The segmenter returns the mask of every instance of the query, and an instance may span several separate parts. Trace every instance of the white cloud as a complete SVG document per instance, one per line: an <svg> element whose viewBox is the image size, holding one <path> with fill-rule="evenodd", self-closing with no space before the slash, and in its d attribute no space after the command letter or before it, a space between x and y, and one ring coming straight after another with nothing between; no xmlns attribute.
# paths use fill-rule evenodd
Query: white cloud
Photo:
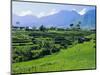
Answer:
<svg viewBox="0 0 100 75"><path fill-rule="evenodd" d="M37 17L40 18L46 15L46 13L44 12L42 12L38 14Z"/></svg>
<svg viewBox="0 0 100 75"><path fill-rule="evenodd" d="M55 9L51 9L53 10L48 14L51 15L58 13L59 11Z"/></svg>
<svg viewBox="0 0 100 75"><path fill-rule="evenodd" d="M21 16L31 15L35 16L39 18L46 16L52 15L58 13L59 11L55 9L53 9L49 11L45 11L38 13L34 13L30 10L23 11L15 13L16 15Z"/></svg>
<svg viewBox="0 0 100 75"><path fill-rule="evenodd" d="M76 9L72 9L74 11L78 11Z"/></svg>
<svg viewBox="0 0 100 75"><path fill-rule="evenodd" d="M15 13L19 16L24 16L29 15L33 15L32 11L28 10L26 11L22 11L19 13Z"/></svg>
<svg viewBox="0 0 100 75"><path fill-rule="evenodd" d="M52 15L58 13L59 11L55 9L51 9L53 10L46 12L42 12L37 15L38 19L39 18L46 16Z"/></svg>
<svg viewBox="0 0 100 75"><path fill-rule="evenodd" d="M87 9L85 8L78 12L80 15L84 15L86 13Z"/></svg>
<svg viewBox="0 0 100 75"><path fill-rule="evenodd" d="M87 12L87 9L85 8L81 10L80 11L76 9L72 9L72 10L77 12L78 14L83 15Z"/></svg>

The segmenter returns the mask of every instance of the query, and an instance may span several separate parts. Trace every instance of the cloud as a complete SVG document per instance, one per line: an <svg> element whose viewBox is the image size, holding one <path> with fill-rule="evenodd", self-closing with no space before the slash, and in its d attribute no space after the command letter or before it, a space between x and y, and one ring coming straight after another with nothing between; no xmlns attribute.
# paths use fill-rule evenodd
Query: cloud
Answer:
<svg viewBox="0 0 100 75"><path fill-rule="evenodd" d="M55 9L52 9L48 11L44 11L39 13L34 13L30 10L27 10L15 13L16 15L21 16L31 15L35 16L39 18L51 15L58 13L59 11Z"/></svg>
<svg viewBox="0 0 100 75"><path fill-rule="evenodd" d="M46 16L52 15L58 13L59 11L55 9L50 10L52 11L45 12L41 12L36 16L39 18Z"/></svg>
<svg viewBox="0 0 100 75"><path fill-rule="evenodd" d="M84 15L87 11L87 9L85 8L78 12L80 15Z"/></svg>
<svg viewBox="0 0 100 75"><path fill-rule="evenodd" d="M74 11L78 11L76 9L72 9Z"/></svg>
<svg viewBox="0 0 100 75"><path fill-rule="evenodd" d="M28 10L26 11L22 11L19 13L15 13L19 16L24 16L29 15L33 15L32 11Z"/></svg>
<svg viewBox="0 0 100 75"><path fill-rule="evenodd" d="M83 15L88 11L86 10L88 9L84 8L83 9L79 11L80 10L74 9L72 9L72 10L77 12L78 14Z"/></svg>

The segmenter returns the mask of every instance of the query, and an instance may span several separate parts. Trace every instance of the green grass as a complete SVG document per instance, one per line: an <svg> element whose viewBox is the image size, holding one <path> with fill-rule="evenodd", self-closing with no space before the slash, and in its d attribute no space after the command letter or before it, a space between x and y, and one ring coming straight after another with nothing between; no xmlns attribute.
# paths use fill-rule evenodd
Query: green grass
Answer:
<svg viewBox="0 0 100 75"><path fill-rule="evenodd" d="M25 62L15 63L12 64L12 69L13 73L27 73L38 72L42 72L55 71L70 70L85 69L95 69L95 50L93 41L92 40L89 42L85 42L81 44L77 44L72 47L66 49L62 49L60 52L56 53L52 54L54 55L49 55L39 59L29 61Z"/></svg>

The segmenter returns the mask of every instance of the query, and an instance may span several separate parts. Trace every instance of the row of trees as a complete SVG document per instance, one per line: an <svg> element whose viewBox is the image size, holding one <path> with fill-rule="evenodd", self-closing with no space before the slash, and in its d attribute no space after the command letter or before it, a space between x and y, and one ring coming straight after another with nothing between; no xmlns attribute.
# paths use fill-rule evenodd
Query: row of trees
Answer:
<svg viewBox="0 0 100 75"><path fill-rule="evenodd" d="M42 25L37 29L36 27L32 27L32 29L30 29L27 27L26 26L26 30L39 30L45 32L43 31L52 30L73 30L71 29L76 30L80 30L81 29L80 25L81 27L81 21L80 21L76 24L72 24L68 25L71 27L66 29L62 28L58 28L54 27L47 28L43 25ZM16 24L20 24L20 22L16 22Z"/></svg>
<svg viewBox="0 0 100 75"><path fill-rule="evenodd" d="M19 46L21 45L17 46L13 46L13 61L12 59L13 63L18 62L26 61L34 59L40 58L46 55L51 55L53 53L61 51L60 50L60 45L59 44L55 44L52 40L48 39L50 40L44 39L39 38L37 39L31 40L33 41L33 45ZM34 42L35 41L37 42Z"/></svg>
<svg viewBox="0 0 100 75"><path fill-rule="evenodd" d="M55 36L56 37L52 38L49 36L44 37L40 36L36 37L32 36L34 37L30 36L25 35L27 34L23 35L25 34L19 34L21 35L16 34L16 37L13 37L13 42L12 40L13 44L13 62L19 62L35 59L40 58L46 55L51 55L53 53L58 52L63 48L67 48L70 44L71 46L73 42L72 38L69 38L69 39L63 35L64 36L60 36L60 34ZM37 33L32 33L35 34ZM52 35L54 35L53 33ZM30 37L32 38L29 38Z"/></svg>
<svg viewBox="0 0 100 75"><path fill-rule="evenodd" d="M47 28L42 25L39 27L39 30L44 32L45 31L49 29L50 30L66 30L66 29L53 27L49 28ZM70 28L66 28L68 29L73 30L80 30L81 29L80 25L81 27L81 22L79 21L76 25L72 24L68 25L70 26Z"/></svg>

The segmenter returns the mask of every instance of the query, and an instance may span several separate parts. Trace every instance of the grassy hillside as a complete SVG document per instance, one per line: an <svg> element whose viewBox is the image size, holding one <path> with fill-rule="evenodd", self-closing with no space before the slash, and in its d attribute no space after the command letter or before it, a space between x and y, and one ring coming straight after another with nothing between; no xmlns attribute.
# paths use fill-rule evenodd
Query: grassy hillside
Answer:
<svg viewBox="0 0 100 75"><path fill-rule="evenodd" d="M85 69L95 69L95 48L94 46L95 44L92 39L91 41L82 43L81 44L77 44L73 46L66 49L61 49L61 51L53 54L52 55L48 55L43 58L38 59L25 62L23 62L13 63L12 66L13 73L27 73L38 72L42 72L55 71L70 70Z"/></svg>

